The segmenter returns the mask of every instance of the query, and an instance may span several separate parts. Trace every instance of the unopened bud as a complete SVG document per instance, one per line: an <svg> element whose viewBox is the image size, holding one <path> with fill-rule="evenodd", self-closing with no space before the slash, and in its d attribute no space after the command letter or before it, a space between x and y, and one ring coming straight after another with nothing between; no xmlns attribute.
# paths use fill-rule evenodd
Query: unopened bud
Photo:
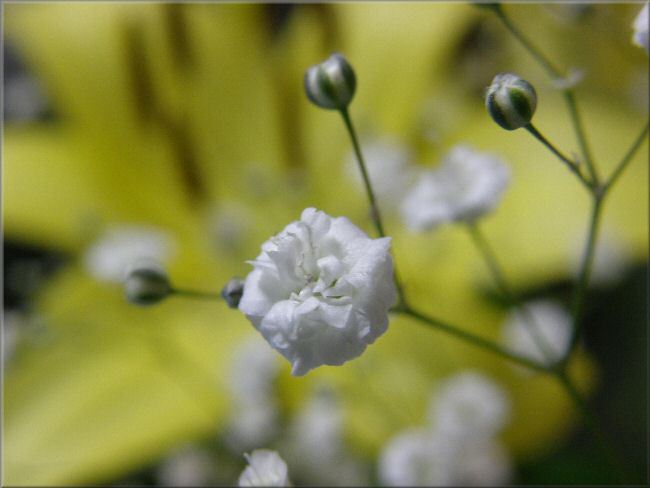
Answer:
<svg viewBox="0 0 650 488"><path fill-rule="evenodd" d="M124 283L125 296L132 303L143 306L152 305L163 300L172 293L172 288L166 272L157 262L147 259L137 261L132 264L127 271Z"/></svg>
<svg viewBox="0 0 650 488"><path fill-rule="evenodd" d="M304 83L307 96L313 103L322 108L329 109L336 109L340 110L346 108L351 101L354 95L356 87L356 79L355 74L351 66L348 62L341 54L335 53L330 56L326 61L311 67L305 72Z"/></svg>
<svg viewBox="0 0 650 488"><path fill-rule="evenodd" d="M244 282L241 278L234 277L228 281L221 291L221 295L230 308L238 308L239 303L243 294L244 286Z"/></svg>
<svg viewBox="0 0 650 488"><path fill-rule="evenodd" d="M529 124L535 111L537 103L537 96L534 87L527 81L514 74L508 73L503 73L496 76L487 91L485 103L489 113L498 125L507 130L514 130Z"/></svg>

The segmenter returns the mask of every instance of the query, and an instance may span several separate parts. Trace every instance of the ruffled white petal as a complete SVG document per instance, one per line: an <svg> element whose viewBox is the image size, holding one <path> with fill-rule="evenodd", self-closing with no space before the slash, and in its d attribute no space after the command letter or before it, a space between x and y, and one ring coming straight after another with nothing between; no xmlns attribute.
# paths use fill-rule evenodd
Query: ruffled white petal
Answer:
<svg viewBox="0 0 650 488"><path fill-rule="evenodd" d="M358 356L388 328L388 309L395 303L396 295L389 238L371 239L345 217L333 218L311 207L302 212L301 220L290 224L281 232L262 245L262 254L252 263L256 268L247 277L239 307L270 344L292 363L292 374L301 376L319 365L339 365Z"/></svg>
<svg viewBox="0 0 650 488"><path fill-rule="evenodd" d="M290 486L287 466L277 452L265 449L259 449L254 451L249 455L245 455L249 465L245 469L240 476L238 483L240 487L263 487L278 486L283 487Z"/></svg>

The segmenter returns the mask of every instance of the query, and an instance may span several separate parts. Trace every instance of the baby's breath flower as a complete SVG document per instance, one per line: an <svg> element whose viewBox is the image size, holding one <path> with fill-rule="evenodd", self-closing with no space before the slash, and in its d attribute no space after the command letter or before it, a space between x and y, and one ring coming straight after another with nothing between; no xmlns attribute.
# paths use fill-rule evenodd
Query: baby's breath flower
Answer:
<svg viewBox="0 0 650 488"><path fill-rule="evenodd" d="M340 401L329 387L321 387L315 393L297 412L289 426L285 449L286 457L292 467L292 473L302 479L308 479L313 485L328 486L363 486L368 484L367 474L358 459L346 448L345 441L343 410Z"/></svg>
<svg viewBox="0 0 650 488"><path fill-rule="evenodd" d="M249 454L245 454L248 465L239 477L238 485L241 487L267 487L276 486L285 487L290 486L287 465L282 459L276 451L264 449L258 449Z"/></svg>
<svg viewBox="0 0 650 488"><path fill-rule="evenodd" d="M159 484L163 486L186 487L210 485L213 484L215 475L214 461L207 451L190 446L184 446L171 454L165 459L156 473L156 477Z"/></svg>
<svg viewBox="0 0 650 488"><path fill-rule="evenodd" d="M509 416L509 403L504 391L485 375L476 371L466 371L447 379L436 392L430 412L430 423L437 431L450 438L486 438L494 436L505 426Z"/></svg>
<svg viewBox="0 0 650 488"><path fill-rule="evenodd" d="M410 429L398 435L389 441L383 450L379 458L379 477L382 483L388 486L446 486L451 485L452 479L450 467L451 463L450 451L443 438L433 435L425 429Z"/></svg>
<svg viewBox="0 0 650 488"><path fill-rule="evenodd" d="M233 411L225 430L225 440L229 448L236 452L240 452L261 445L267 444L277 434L279 411L274 386L279 370L278 358L262 339L257 335L240 344L235 351L230 370L229 384L233 399Z"/></svg>
<svg viewBox="0 0 650 488"><path fill-rule="evenodd" d="M388 311L396 300L396 289L393 277L393 265L390 253L390 238L371 239L345 217L333 218L313 208L308 208L302 212L301 220L291 223L281 232L262 245L262 252L252 264L256 267L247 277L239 308L273 347L292 363L292 375L303 375L319 365L339 365L358 356L386 330L388 325Z"/></svg>
<svg viewBox="0 0 650 488"><path fill-rule="evenodd" d="M524 305L526 311L516 310L509 315L502 329L502 339L505 345L517 353L549 366L563 358L569 346L571 331L571 317L564 308L555 302L547 300L538 300Z"/></svg>
<svg viewBox="0 0 650 488"><path fill-rule="evenodd" d="M390 138L382 138L363 145L362 151L372 187L382 211L392 212L399 204L416 177L416 167L411 163L412 156L408 147ZM354 153L350 153L347 157L345 170L350 179L354 182L360 191L364 190L362 180Z"/></svg>
<svg viewBox="0 0 650 488"><path fill-rule="evenodd" d="M310 101L321 108L342 110L348 106L354 95L356 87L356 79L354 71L344 56L335 52L325 61L311 67L306 71L304 81L306 93Z"/></svg>
<svg viewBox="0 0 650 488"><path fill-rule="evenodd" d="M534 87L527 81L514 74L508 73L503 73L496 75L487 91L485 103L489 113L498 125L507 130L514 130L525 126L529 124L535 111L537 103L537 96Z"/></svg>
<svg viewBox="0 0 650 488"><path fill-rule="evenodd" d="M633 43L638 46L644 48L650 55L650 47L649 28L650 18L649 5L647 2L634 20L633 27L634 32L633 35Z"/></svg>
<svg viewBox="0 0 650 488"><path fill-rule="evenodd" d="M501 444L492 439L449 439L440 433L422 428L408 430L396 436L386 446L379 457L379 476L382 483L388 486L496 486L508 483L511 477L512 467L510 457Z"/></svg>
<svg viewBox="0 0 650 488"><path fill-rule="evenodd" d="M565 90L573 88L582 82L585 76L584 70L574 67L568 69L566 76L556 78L551 81L552 86L556 89L561 90Z"/></svg>
<svg viewBox="0 0 650 488"><path fill-rule="evenodd" d="M403 201L401 207L402 216L406 224L411 230L418 231L430 230L443 223L454 221L471 221L491 211L498 203L510 180L510 171L503 161L494 155L478 152L467 146L461 145L453 148L445 157L441 165L433 170L424 171L417 182Z"/></svg>
<svg viewBox="0 0 650 488"><path fill-rule="evenodd" d="M124 280L127 267L137 260L143 258L147 258L164 263L172 256L175 248L175 243L171 236L163 231L154 227L133 225L120 225L109 228L85 253L84 260L87 271L95 278L102 281L120 282Z"/></svg>

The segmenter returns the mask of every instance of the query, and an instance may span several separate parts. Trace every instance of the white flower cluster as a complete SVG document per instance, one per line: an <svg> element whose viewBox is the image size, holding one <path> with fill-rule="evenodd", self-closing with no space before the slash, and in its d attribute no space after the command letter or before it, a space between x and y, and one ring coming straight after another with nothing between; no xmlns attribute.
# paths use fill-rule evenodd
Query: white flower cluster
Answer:
<svg viewBox="0 0 650 488"><path fill-rule="evenodd" d="M510 180L510 169L496 156L475 151L469 146L462 145L455 147L446 155L438 169L423 171L417 183L402 202L401 207L402 216L407 226L413 231L424 231L432 229L444 223L459 221L472 221L493 210L498 203Z"/></svg>
<svg viewBox="0 0 650 488"><path fill-rule="evenodd" d="M160 229L154 227L129 224L110 226L98 240L87 249L84 258L85 266L90 275L101 281L120 282L124 279L127 268L136 261L144 259L162 263L170 259L175 251L176 244L171 235Z"/></svg>
<svg viewBox="0 0 650 488"><path fill-rule="evenodd" d="M571 335L572 325L571 317L563 307L555 302L547 300L536 300L525 305L519 310L514 310L508 317L503 326L501 335L503 344L511 350L547 366L552 365L564 357L568 349Z"/></svg>
<svg viewBox="0 0 650 488"><path fill-rule="evenodd" d="M393 276L393 264L390 252L390 238L371 239L345 217L333 218L313 208L302 211L301 219L288 225L285 229L262 245L262 252L253 263L254 269L247 277L239 308L273 347L292 363L292 375L303 375L319 365L338 365L357 357L388 328L388 311L396 301L396 289Z"/></svg>
<svg viewBox="0 0 650 488"><path fill-rule="evenodd" d="M225 440L228 446L235 452L239 453L270 442L277 433L279 417L279 409L274 392L274 384L279 373L279 366L276 355L272 352L261 338L257 337L242 343L235 352L231 367L230 385L233 401L233 411L225 431Z"/></svg>
<svg viewBox="0 0 650 488"><path fill-rule="evenodd" d="M258 449L249 454L245 454L248 465L241 474L238 481L239 487L285 487L290 486L287 466L277 452L265 449Z"/></svg>
<svg viewBox="0 0 650 488"><path fill-rule="evenodd" d="M294 475L313 484L321 486L363 486L368 484L369 480L363 465L346 447L344 440L343 410L333 390L319 388L298 412L289 426L284 452Z"/></svg>
<svg viewBox="0 0 650 488"><path fill-rule="evenodd" d="M496 438L509 419L509 403L503 391L488 378L474 371L468 371L453 376L443 383L432 399L429 415L429 424L426 428L410 429L393 438L384 449L379 459L379 473L381 481L388 486L466 486L501 485L510 481L512 470L510 456Z"/></svg>
<svg viewBox="0 0 650 488"><path fill-rule="evenodd" d="M183 487L202 486L213 484L215 472L215 463L211 456L207 451L191 446L183 446L172 453L165 459L155 474L160 485L165 486Z"/></svg>
<svg viewBox="0 0 650 488"><path fill-rule="evenodd" d="M474 220L490 212L497 206L510 180L510 169L498 156L477 151L467 145L457 145L446 154L438 168L423 170L411 162L411 155L407 148L393 140L385 138L364 145L363 150L370 179L381 209L389 213L398 209L406 226L413 231L427 231L445 223ZM349 156L345 167L348 173L361 189L361 180L353 157Z"/></svg>
<svg viewBox="0 0 650 488"><path fill-rule="evenodd" d="M643 48L650 54L650 42L649 31L650 15L649 4L646 3L635 19L633 25L633 43Z"/></svg>

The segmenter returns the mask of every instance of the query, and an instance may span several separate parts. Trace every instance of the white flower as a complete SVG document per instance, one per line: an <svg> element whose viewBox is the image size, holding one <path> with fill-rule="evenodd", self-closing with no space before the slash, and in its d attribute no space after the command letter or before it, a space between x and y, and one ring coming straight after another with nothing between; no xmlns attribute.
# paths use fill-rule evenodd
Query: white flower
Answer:
<svg viewBox="0 0 650 488"><path fill-rule="evenodd" d="M301 220L291 223L281 232L262 245L262 252L252 264L256 267L247 277L239 308L273 347L292 363L292 375L302 375L321 365L339 365L358 356L386 330L388 325L388 311L396 299L392 259L390 253L390 238L371 239L345 217L333 218L313 208L303 210Z"/></svg>
<svg viewBox="0 0 650 488"><path fill-rule="evenodd" d="M450 484L457 486L502 486L508 484L512 478L512 462L509 454L500 443L493 439L478 439L463 441L457 444L451 444L449 448L453 451L452 472L452 479Z"/></svg>
<svg viewBox="0 0 650 488"><path fill-rule="evenodd" d="M582 82L585 76L585 70L574 67L570 67L565 77L559 77L551 80L551 85L556 89L560 90L564 90L573 88Z"/></svg>
<svg viewBox="0 0 650 488"><path fill-rule="evenodd" d="M630 263L630 254L624 243L616 233L604 229L595 250L590 278L590 285L601 286L609 286L614 284L621 280L624 276ZM572 273L575 278L579 277L584 249L583 237L581 233L579 240L577 237L571 251L569 267Z"/></svg>
<svg viewBox="0 0 650 488"><path fill-rule="evenodd" d="M416 168L411 162L412 156L407 147L389 138L382 138L363 145L362 150L369 178L379 205L381 209L389 212L398 207L416 176ZM360 191L365 191L355 155L352 151L347 157L345 168L347 174L352 180Z"/></svg>
<svg viewBox="0 0 650 488"><path fill-rule="evenodd" d="M443 486L450 485L452 480L451 469L451 452L442 438L433 435L425 429L410 429L396 436L386 445L379 458L379 476L382 483L389 486Z"/></svg>
<svg viewBox="0 0 650 488"><path fill-rule="evenodd" d="M171 257L175 249L175 243L171 236L163 231L153 227L133 225L122 225L109 228L85 253L84 260L86 268L91 275L100 281L120 282L124 279L126 270L130 264L140 259L149 259L163 263Z"/></svg>
<svg viewBox="0 0 650 488"><path fill-rule="evenodd" d="M232 253L239 249L245 237L249 233L254 220L253 215L245 206L239 203L230 201L226 201L210 210L206 222L211 237L216 247L221 250Z"/></svg>
<svg viewBox="0 0 650 488"><path fill-rule="evenodd" d="M505 345L517 353L523 355L546 365L551 365L561 359L565 354L568 348L571 334L572 324L571 318L564 308L555 302L544 300L540 300L524 305L524 310L515 310L509 315L502 329L502 339Z"/></svg>
<svg viewBox="0 0 650 488"><path fill-rule="evenodd" d="M158 470L156 474L159 484L166 486L186 487L208 485L214 483L214 461L207 452L190 446L186 446L176 451L166 459Z"/></svg>
<svg viewBox="0 0 650 488"><path fill-rule="evenodd" d="M453 376L445 381L435 393L430 411L430 423L435 430L452 439L469 438L488 438L497 434L505 425L509 417L509 403L504 391L491 380L479 372L467 371Z"/></svg>
<svg viewBox="0 0 650 488"><path fill-rule="evenodd" d="M379 476L382 483L389 486L493 486L506 484L511 478L512 466L509 456L500 443L490 439L470 439L462 440L448 439L442 434L424 429L410 429L393 438L382 451L379 460Z"/></svg>
<svg viewBox="0 0 650 488"><path fill-rule="evenodd" d="M292 467L292 472L296 478L307 480L312 484L324 486L356 486L367 485L369 480L362 464L346 449L344 438L343 412L339 402L330 389L321 389L314 394L298 412L292 420L286 440L286 456Z"/></svg>
<svg viewBox="0 0 650 488"><path fill-rule="evenodd" d="M403 201L401 207L402 216L407 226L413 231L426 231L446 222L457 221L471 221L487 213L495 208L508 184L510 177L509 168L496 156L475 151L468 146L461 145L453 148L446 156L438 168L423 172L419 180Z"/></svg>
<svg viewBox="0 0 650 488"><path fill-rule="evenodd" d="M7 364L13 356L20 341L20 332L26 327L25 318L21 312L8 310L3 313L2 332L2 363L5 368Z"/></svg>
<svg viewBox="0 0 650 488"><path fill-rule="evenodd" d="M233 398L233 413L225 430L225 440L229 448L238 453L267 443L276 435L278 430L279 410L274 392L274 386L279 370L279 366L276 355L271 351L262 339L257 336L250 340L247 340L238 347L231 365L230 388Z"/></svg>
<svg viewBox="0 0 650 488"><path fill-rule="evenodd" d="M259 487L278 486L285 487L290 485L287 466L277 452L265 449L258 449L249 454L244 455L249 464L240 475L238 482L239 487Z"/></svg>
<svg viewBox="0 0 650 488"><path fill-rule="evenodd" d="M650 54L649 22L649 5L647 2L634 20L633 27L634 31L633 36L633 43L640 47L644 48Z"/></svg>

